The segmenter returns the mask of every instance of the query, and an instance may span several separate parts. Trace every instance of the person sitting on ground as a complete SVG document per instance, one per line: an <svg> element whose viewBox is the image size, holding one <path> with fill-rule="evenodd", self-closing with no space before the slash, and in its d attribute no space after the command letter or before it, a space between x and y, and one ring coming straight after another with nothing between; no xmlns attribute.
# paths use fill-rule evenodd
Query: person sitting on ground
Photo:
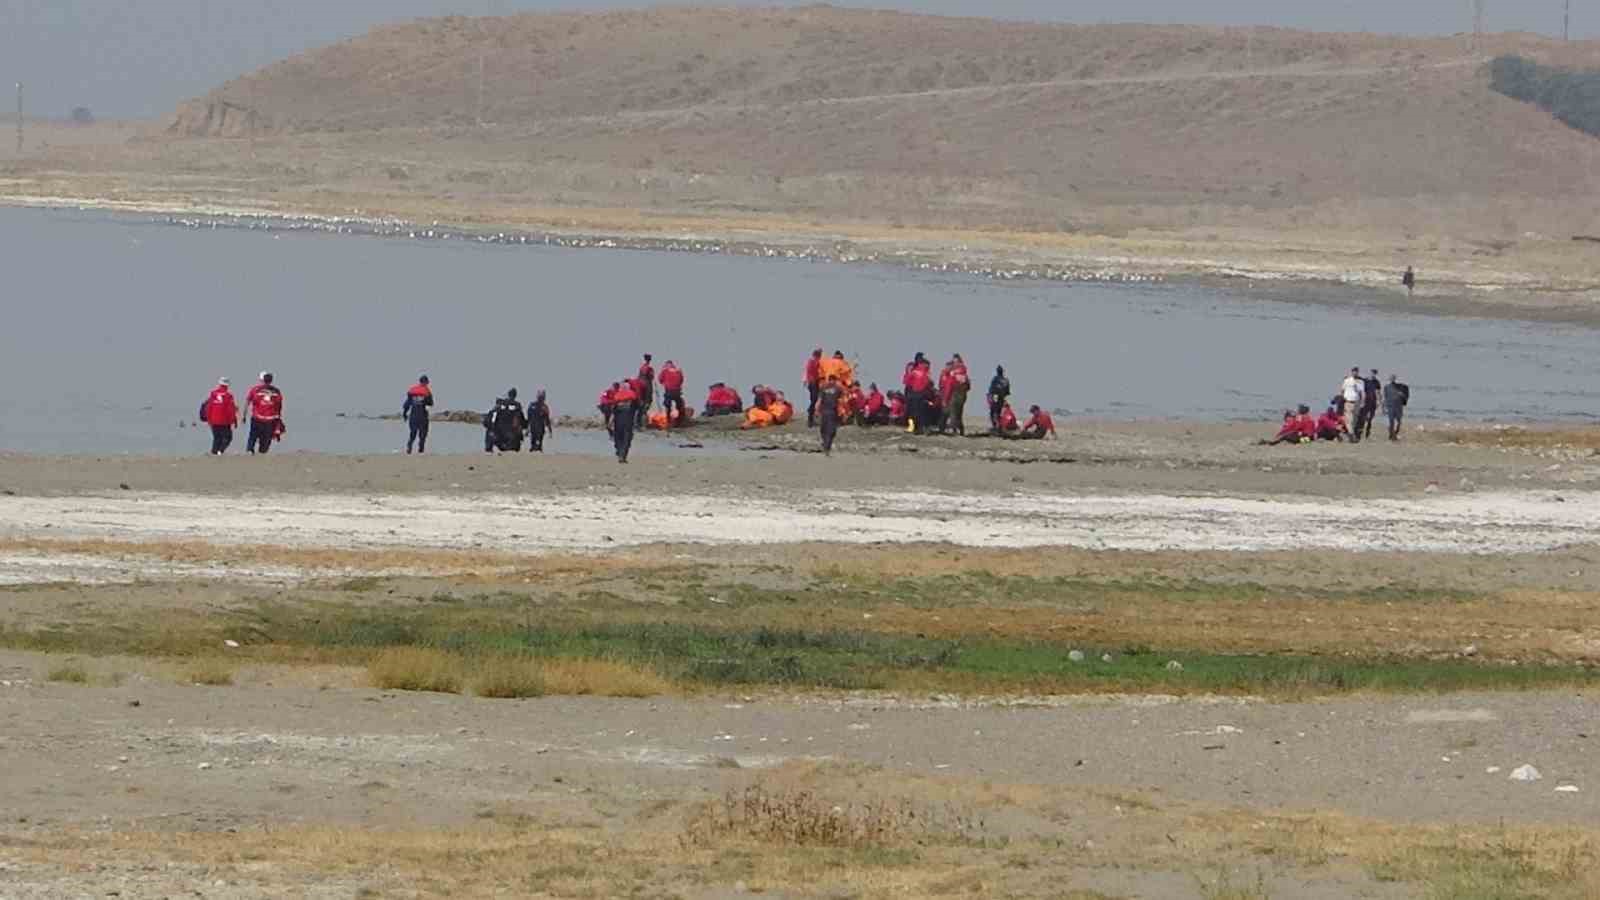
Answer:
<svg viewBox="0 0 1600 900"><path fill-rule="evenodd" d="M862 404L862 424L866 426L873 426L890 424L891 417L887 401L876 384L872 382Z"/></svg>
<svg viewBox="0 0 1600 900"><path fill-rule="evenodd" d="M1316 420L1316 436L1318 440L1343 441L1347 432L1344 418L1335 406L1330 405L1327 410Z"/></svg>
<svg viewBox="0 0 1600 900"><path fill-rule="evenodd" d="M909 417L908 407L903 393L898 391L890 391L888 397L887 415L892 426L902 427L907 424Z"/></svg>
<svg viewBox="0 0 1600 900"><path fill-rule="evenodd" d="M758 384L752 387L752 408L766 410L777 398L777 392L768 386Z"/></svg>
<svg viewBox="0 0 1600 900"><path fill-rule="evenodd" d="M1274 446L1285 443L1298 444L1315 439L1315 422L1309 415L1309 407L1301 405L1298 413L1288 410L1284 410L1281 429L1273 439L1257 441L1259 445ZM1309 421L1309 434L1307 430Z"/></svg>
<svg viewBox="0 0 1600 900"><path fill-rule="evenodd" d="M704 408L704 415L708 417L742 413L743 405L738 393L724 383L718 382L710 386Z"/></svg>
<svg viewBox="0 0 1600 900"><path fill-rule="evenodd" d="M1056 434L1055 426L1050 414L1041 409L1039 405L1034 405L1030 407L1030 418L1022 427L1021 431L1015 436L1020 439L1031 440L1041 440L1047 437L1054 438Z"/></svg>
<svg viewBox="0 0 1600 900"><path fill-rule="evenodd" d="M866 395L858 383L849 388L842 400L845 413L842 417L842 421L855 423L859 426L865 424Z"/></svg>
<svg viewBox="0 0 1600 900"><path fill-rule="evenodd" d="M998 418L997 433L1003 437L1015 435L1020 429L1017 418L1009 403L1002 403Z"/></svg>

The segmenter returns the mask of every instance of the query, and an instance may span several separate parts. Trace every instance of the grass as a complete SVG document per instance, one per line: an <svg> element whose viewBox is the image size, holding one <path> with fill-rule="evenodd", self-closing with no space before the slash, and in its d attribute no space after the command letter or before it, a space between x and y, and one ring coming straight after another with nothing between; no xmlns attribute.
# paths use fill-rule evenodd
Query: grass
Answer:
<svg viewBox="0 0 1600 900"><path fill-rule="evenodd" d="M707 803L687 820L681 840L685 846L712 846L730 839L750 840L772 847L827 847L860 850L885 850L932 843L987 844L983 821L969 815L928 810L924 804L908 796L835 799L804 787L775 787L756 783L741 790L728 791L718 802Z"/></svg>
<svg viewBox="0 0 1600 900"><path fill-rule="evenodd" d="M459 693L464 681L459 657L430 648L398 646L380 651L368 664L368 674L373 686L381 689L449 693Z"/></svg>
<svg viewBox="0 0 1600 900"><path fill-rule="evenodd" d="M183 683L208 686L228 686L234 684L234 667L232 663L215 657L197 659L189 663L182 671L180 679Z"/></svg>
<svg viewBox="0 0 1600 900"><path fill-rule="evenodd" d="M1236 877L1232 870L1224 867L1218 870L1216 874L1208 878L1202 877L1198 879L1198 893L1201 900L1270 900L1271 896L1266 887L1264 874L1258 870L1254 879L1248 882L1235 881Z"/></svg>
<svg viewBox="0 0 1600 900"><path fill-rule="evenodd" d="M538 697L550 692L543 666L536 660L527 657L497 656L481 662L471 677L472 691L479 696L488 698L511 699Z"/></svg>
<svg viewBox="0 0 1600 900"><path fill-rule="evenodd" d="M1589 428L1531 429L1518 426L1505 426L1492 428L1467 428L1426 431L1429 440L1441 443L1466 446L1484 446L1536 450L1583 450L1600 452L1600 429Z"/></svg>
<svg viewBox="0 0 1600 900"><path fill-rule="evenodd" d="M51 682L85 685L89 683L90 679L89 671L78 660L70 660L52 667L47 674L47 680Z"/></svg>
<svg viewBox="0 0 1600 900"><path fill-rule="evenodd" d="M485 652L469 653L424 646L399 646L380 650L367 665L369 681L380 689L456 693L468 685L477 696L501 699L529 698L554 694L642 698L672 692L676 687L655 672L641 666L598 658L542 658L519 652Z"/></svg>

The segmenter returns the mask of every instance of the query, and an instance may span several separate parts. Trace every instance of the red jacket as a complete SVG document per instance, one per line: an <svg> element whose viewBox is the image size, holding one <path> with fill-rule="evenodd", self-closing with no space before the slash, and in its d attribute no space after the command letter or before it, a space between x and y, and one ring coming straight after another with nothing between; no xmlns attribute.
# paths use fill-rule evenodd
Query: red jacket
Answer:
<svg viewBox="0 0 1600 900"><path fill-rule="evenodd" d="M600 393L598 401L598 406L602 408L606 408L612 405L613 401L613 392L609 387Z"/></svg>
<svg viewBox="0 0 1600 900"><path fill-rule="evenodd" d="M1309 439L1315 439L1317 431L1317 424L1314 417L1308 413L1306 414L1297 416L1294 422L1299 434L1303 437Z"/></svg>
<svg viewBox="0 0 1600 900"><path fill-rule="evenodd" d="M654 383L655 373L654 369L650 363L646 362L641 365L638 371L638 381L644 384Z"/></svg>
<svg viewBox="0 0 1600 900"><path fill-rule="evenodd" d="M1014 412L1008 404L1002 408L999 424L1000 430L1004 432L1015 431L1018 427L1018 422Z"/></svg>
<svg viewBox="0 0 1600 900"><path fill-rule="evenodd" d="M232 426L238 422L238 409L234 396L226 386L218 385L207 397L204 407L204 421L210 426Z"/></svg>
<svg viewBox="0 0 1600 900"><path fill-rule="evenodd" d="M908 391L920 393L926 391L932 387L932 379L926 366L920 365L910 370L905 376L905 386Z"/></svg>
<svg viewBox="0 0 1600 900"><path fill-rule="evenodd" d="M633 379L621 385L611 393L611 401L614 406L630 405L638 401L640 394L633 385Z"/></svg>
<svg viewBox="0 0 1600 900"><path fill-rule="evenodd" d="M1042 410L1031 416L1028 422L1024 425L1024 429L1035 429L1045 434L1055 435L1055 428L1052 417L1046 412Z"/></svg>
<svg viewBox="0 0 1600 900"><path fill-rule="evenodd" d="M890 400L890 418L896 420L906 417L907 411L905 402L901 397L897 396Z"/></svg>
<svg viewBox="0 0 1600 900"><path fill-rule="evenodd" d="M820 358L814 356L807 359L804 370L803 384L807 386L818 384L820 379L819 376Z"/></svg>
<svg viewBox="0 0 1600 900"><path fill-rule="evenodd" d="M281 417L283 402L282 392L272 385L261 382L250 389L246 397L246 405L253 419L265 421L275 420Z"/></svg>
<svg viewBox="0 0 1600 900"><path fill-rule="evenodd" d="M668 365L661 370L659 382L664 391L680 391L683 385L684 377L681 369L674 365Z"/></svg>
<svg viewBox="0 0 1600 900"><path fill-rule="evenodd" d="M705 405L708 410L721 409L733 409L739 405L738 395L730 388L723 386L709 389Z"/></svg>
<svg viewBox="0 0 1600 900"><path fill-rule="evenodd" d="M883 408L885 401L883 394L879 391L875 390L866 396L864 406L866 414L870 417L875 415Z"/></svg>

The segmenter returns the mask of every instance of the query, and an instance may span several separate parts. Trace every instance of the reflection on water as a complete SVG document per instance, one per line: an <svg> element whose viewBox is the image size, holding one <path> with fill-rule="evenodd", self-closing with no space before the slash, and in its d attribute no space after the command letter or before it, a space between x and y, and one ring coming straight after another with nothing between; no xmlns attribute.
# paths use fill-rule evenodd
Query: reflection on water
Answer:
<svg viewBox="0 0 1600 900"><path fill-rule="evenodd" d="M0 209L0 243L6 259L6 327L0 330L0 449L45 452L199 452L206 440L177 423L190 420L216 376L228 374L241 394L260 369L273 369L286 394L291 449L382 453L404 444L401 425L337 416L397 412L405 389L420 371L432 374L441 409L484 409L507 388L548 388L557 414L587 413L602 386L634 370L643 351L684 365L693 404L711 381L772 383L797 396L803 359L813 346L846 349L867 379L896 383L903 361L919 350L940 361L953 350L965 353L977 382L968 417L981 418L981 389L996 362L1006 364L1020 403L1112 418L1265 419L1292 403L1324 404L1350 365L1398 371L1413 387L1413 417L1593 420L1600 417L1600 364L1590 350L1595 332L1578 326L1425 317L1237 298L1209 288L1000 282L895 269L684 254L416 242L398 239L178 228L95 213ZM476 428L439 424L435 444L440 452L482 449ZM566 433L555 449L600 453L604 435Z"/></svg>

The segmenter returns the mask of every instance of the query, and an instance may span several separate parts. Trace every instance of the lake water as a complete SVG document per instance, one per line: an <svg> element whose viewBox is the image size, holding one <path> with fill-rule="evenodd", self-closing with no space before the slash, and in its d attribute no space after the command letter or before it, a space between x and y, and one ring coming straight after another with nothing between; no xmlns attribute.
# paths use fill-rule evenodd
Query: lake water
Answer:
<svg viewBox="0 0 1600 900"><path fill-rule="evenodd" d="M699 404L708 382L771 383L797 396L803 360L813 346L843 347L867 379L896 383L903 361L920 349L937 361L962 351L977 382L968 417L982 419L981 390L996 363L1006 364L1019 401L1101 418L1276 419L1276 412L1295 403L1324 404L1350 365L1398 371L1413 387L1413 418L1595 421L1600 418L1600 357L1593 352L1596 331L1578 326L1428 317L1280 302L1188 285L1102 286L928 275L895 268L642 251L592 250L176 227L141 217L52 210L0 209L0 253L5 319L0 334L0 450L38 452L203 453L209 436L186 426L218 375L229 375L240 396L261 369L273 370L286 396L287 450L382 452L404 444L402 425L358 418L397 412L405 389L421 371L431 374L441 409L485 409L508 387L548 389L557 415L589 412L601 387L635 369L646 350L686 368L690 404ZM434 426L436 451L481 451L481 429L440 423ZM564 432L551 447L562 452L603 452L604 434ZM642 452L670 452L670 440L654 440Z"/></svg>

